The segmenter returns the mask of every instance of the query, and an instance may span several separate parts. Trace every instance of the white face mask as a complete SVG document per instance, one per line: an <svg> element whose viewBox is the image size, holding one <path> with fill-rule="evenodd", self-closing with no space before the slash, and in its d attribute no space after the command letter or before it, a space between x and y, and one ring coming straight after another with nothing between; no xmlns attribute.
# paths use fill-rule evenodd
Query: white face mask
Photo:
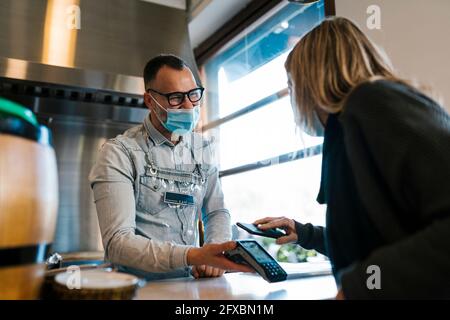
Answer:
<svg viewBox="0 0 450 320"><path fill-rule="evenodd" d="M313 121L312 128L309 128L306 124L301 126L301 129L307 134L311 136L323 137L324 135L325 129L319 118L316 110L314 110L313 113ZM295 99L295 93L292 91L290 95L290 99L291 105L293 109L294 114L298 113L298 108Z"/></svg>

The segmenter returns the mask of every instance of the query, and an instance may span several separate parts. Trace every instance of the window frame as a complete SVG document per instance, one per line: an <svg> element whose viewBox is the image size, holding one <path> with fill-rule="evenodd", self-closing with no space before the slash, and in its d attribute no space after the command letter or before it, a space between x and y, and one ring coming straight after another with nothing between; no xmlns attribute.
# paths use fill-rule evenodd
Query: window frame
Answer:
<svg viewBox="0 0 450 320"><path fill-rule="evenodd" d="M202 67L206 62L210 58L236 38L247 28L257 22L261 18L286 0L252 0L245 8L239 12L229 21L219 28L218 32L216 32L194 49L195 58L198 66ZM335 0L324 0L325 8L325 16L336 16L335 4Z"/></svg>
<svg viewBox="0 0 450 320"><path fill-rule="evenodd" d="M256 26L265 21L264 16L269 15L273 12L275 13L287 4L287 0L253 0L250 4L236 15L216 33L199 45L194 51L199 70L202 70L211 57L217 54L239 38L249 28ZM313 146L288 153L246 164L220 171L219 176L220 178L283 163L317 155L322 153L322 144ZM200 131L203 132L218 128L222 125L252 112L263 108L289 95L288 88L286 87L276 92L269 95L224 117L219 117L215 120L210 121L201 127ZM335 0L324 0L325 17L331 16L335 16Z"/></svg>

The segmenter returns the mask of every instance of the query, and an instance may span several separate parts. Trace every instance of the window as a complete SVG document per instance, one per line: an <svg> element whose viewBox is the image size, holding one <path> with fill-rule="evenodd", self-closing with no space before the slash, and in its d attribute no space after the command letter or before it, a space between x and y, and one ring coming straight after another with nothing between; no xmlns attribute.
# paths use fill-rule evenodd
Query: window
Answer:
<svg viewBox="0 0 450 320"><path fill-rule="evenodd" d="M284 67L284 63L289 52L301 36L324 18L324 2L308 5L301 5L293 3L283 3L256 26L252 26L208 61L203 67L207 91L208 122L203 128L206 134L213 135L218 139L221 179L227 205L230 210L233 222L250 222L266 216L287 216L302 222L310 222L317 225L325 225L325 207L316 203L316 197L319 190L321 167L321 157L320 152L323 138L309 136L296 130L287 89L287 78ZM255 238L263 243L270 252L281 261L297 262L310 260L315 253L306 251L294 246L281 248L268 239ZM247 238L252 237L242 229L237 236Z"/></svg>

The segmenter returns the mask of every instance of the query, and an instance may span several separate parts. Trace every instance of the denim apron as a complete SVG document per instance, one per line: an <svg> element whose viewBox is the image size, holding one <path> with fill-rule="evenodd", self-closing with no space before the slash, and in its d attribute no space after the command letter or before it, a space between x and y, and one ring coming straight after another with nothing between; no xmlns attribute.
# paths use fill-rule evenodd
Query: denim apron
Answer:
<svg viewBox="0 0 450 320"><path fill-rule="evenodd" d="M209 166L199 163L195 159L194 152L192 146L190 149L194 163L181 163L181 170L159 166L155 161L155 155L153 154L156 148L149 146L150 140L147 132L143 129L144 133L136 137L136 142L145 154L145 162L144 169L140 172L136 172L134 188L136 203L136 211L143 212L153 215L164 214L165 210L176 210L176 215L182 225L181 236L183 243L178 243L184 245L198 245L198 232L197 227L200 214L198 214L202 207L203 198L206 190L206 185ZM168 272L154 273L124 266L119 266L119 270L124 272L131 273L145 280L156 280L169 278L186 277L190 276L191 272L191 267L183 268ZM169 204L164 202L164 196L165 192L172 192L194 196L195 205L177 205ZM164 241L166 236L162 229L161 233L154 236L154 239ZM170 221L165 221L166 224L170 224Z"/></svg>

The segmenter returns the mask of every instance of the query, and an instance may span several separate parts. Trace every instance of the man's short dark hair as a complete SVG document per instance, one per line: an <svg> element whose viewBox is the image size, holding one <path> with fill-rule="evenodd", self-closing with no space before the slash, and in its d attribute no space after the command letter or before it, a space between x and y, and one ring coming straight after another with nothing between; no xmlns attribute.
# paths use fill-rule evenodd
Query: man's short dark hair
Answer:
<svg viewBox="0 0 450 320"><path fill-rule="evenodd" d="M162 54L155 57L148 61L144 69L143 78L144 76L144 83L147 90L149 82L155 79L158 72L163 66L167 66L176 70L183 70L183 68L189 68L185 61L177 56L170 54Z"/></svg>

